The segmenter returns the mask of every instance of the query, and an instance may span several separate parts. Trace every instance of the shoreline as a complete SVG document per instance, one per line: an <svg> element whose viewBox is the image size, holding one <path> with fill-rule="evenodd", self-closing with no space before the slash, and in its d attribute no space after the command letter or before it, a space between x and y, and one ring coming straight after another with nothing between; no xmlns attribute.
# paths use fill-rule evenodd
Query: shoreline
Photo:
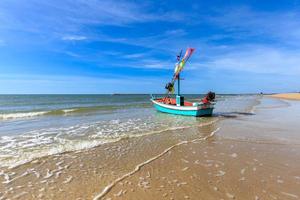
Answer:
<svg viewBox="0 0 300 200"><path fill-rule="evenodd" d="M168 148L180 142L197 138L208 137L215 129L215 123L208 123L203 126L193 127L180 130L170 130L160 133L125 139L112 143L108 143L89 149L77 152L72 152L44 157L37 159L23 165L17 166L16 168L0 170L0 191L5 191L5 197L12 197L16 194L21 194L22 198L27 199L54 199L64 199L65 195L72 199L94 199L106 187L125 174L129 173L139 165L152 158L155 158ZM183 132L192 132L189 135L179 134ZM198 130L203 134L199 135Z"/></svg>
<svg viewBox="0 0 300 200"><path fill-rule="evenodd" d="M300 92L298 93L281 93L269 95L265 95L268 97L283 99L290 100L300 100Z"/></svg>
<svg viewBox="0 0 300 200"><path fill-rule="evenodd" d="M159 133L125 139L112 143L107 143L90 149L43 157L12 169L0 171L0 192L0 197L16 199L65 199L66 195L70 199L102 199L106 200L163 199L175 200L182 199L300 199L300 173L300 139L298 135L297 118L299 120L300 102L293 101L288 104L279 99L263 98L261 103L255 107L255 112L250 115L243 113L231 113L230 117L200 126L174 130L169 130Z"/></svg>

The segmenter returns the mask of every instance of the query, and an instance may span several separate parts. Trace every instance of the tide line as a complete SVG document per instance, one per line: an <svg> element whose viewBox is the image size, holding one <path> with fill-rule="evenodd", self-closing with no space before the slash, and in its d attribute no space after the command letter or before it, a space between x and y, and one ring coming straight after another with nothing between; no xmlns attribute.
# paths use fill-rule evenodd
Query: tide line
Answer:
<svg viewBox="0 0 300 200"><path fill-rule="evenodd" d="M193 142L206 140L214 136L216 132L217 132L221 129L219 128L218 128L212 132L211 133L211 134L205 137L187 141L182 141L164 150L164 151L157 155L137 165L133 170L128 173L127 173L113 181L112 183L108 185L97 195L92 199L94 200L101 200L116 184L129 177L139 171L140 171L141 168L146 165L161 157L167 153L174 148L181 145L189 143L193 143Z"/></svg>

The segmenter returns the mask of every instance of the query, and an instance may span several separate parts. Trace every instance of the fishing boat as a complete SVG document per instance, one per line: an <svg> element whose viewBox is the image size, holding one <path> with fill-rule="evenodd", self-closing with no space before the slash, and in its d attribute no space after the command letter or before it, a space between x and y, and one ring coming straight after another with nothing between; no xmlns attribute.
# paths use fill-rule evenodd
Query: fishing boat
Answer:
<svg viewBox="0 0 300 200"><path fill-rule="evenodd" d="M166 84L165 88L167 91L165 96L161 97L156 97L152 96L151 100L156 110L162 112L171 114L191 116L199 117L200 116L211 116L213 112L214 106L215 93L210 92L199 102L193 102L185 101L183 96L180 93L180 74L190 57L195 50L194 48L188 48L185 54L181 60L182 52L177 56L177 62L175 66L175 71L173 76L172 81ZM177 88L175 98L173 97L174 91L174 85L177 81Z"/></svg>

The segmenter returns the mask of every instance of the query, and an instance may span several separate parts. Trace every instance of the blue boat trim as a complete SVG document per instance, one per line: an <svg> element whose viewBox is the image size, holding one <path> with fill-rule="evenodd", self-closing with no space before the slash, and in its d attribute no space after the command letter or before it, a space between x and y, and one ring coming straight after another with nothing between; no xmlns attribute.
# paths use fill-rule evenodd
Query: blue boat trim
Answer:
<svg viewBox="0 0 300 200"><path fill-rule="evenodd" d="M198 117L201 116L211 116L214 108L213 105L209 105L191 106L177 106L169 105L161 103L155 101L155 99L151 99L156 109L157 110L161 112L179 115L192 116Z"/></svg>

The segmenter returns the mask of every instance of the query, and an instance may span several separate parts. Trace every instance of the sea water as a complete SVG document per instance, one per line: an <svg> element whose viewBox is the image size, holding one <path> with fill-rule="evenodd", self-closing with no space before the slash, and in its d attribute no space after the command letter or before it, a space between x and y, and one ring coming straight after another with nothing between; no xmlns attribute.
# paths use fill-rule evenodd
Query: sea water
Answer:
<svg viewBox="0 0 300 200"><path fill-rule="evenodd" d="M202 123L214 122L222 118L230 116L233 114L251 114L261 97L256 95L217 95L214 113L213 117L201 117L199 118L165 114L157 112L150 103L150 95L0 95L0 167L13 167L27 162L39 157L61 153L69 151L76 151L91 148L105 143L117 141L124 138L136 137L148 134L153 134L168 130L178 129L183 127L196 126ZM198 102L204 95L185 95L185 99Z"/></svg>

